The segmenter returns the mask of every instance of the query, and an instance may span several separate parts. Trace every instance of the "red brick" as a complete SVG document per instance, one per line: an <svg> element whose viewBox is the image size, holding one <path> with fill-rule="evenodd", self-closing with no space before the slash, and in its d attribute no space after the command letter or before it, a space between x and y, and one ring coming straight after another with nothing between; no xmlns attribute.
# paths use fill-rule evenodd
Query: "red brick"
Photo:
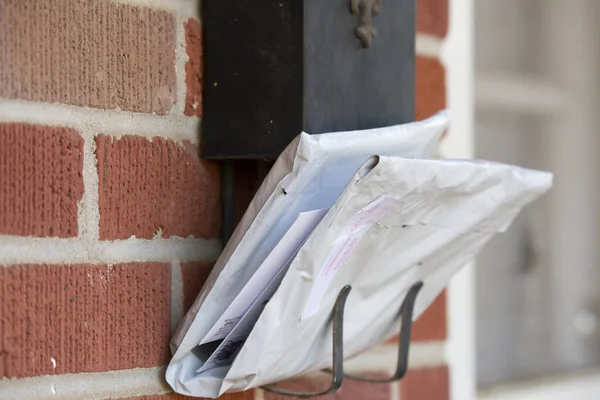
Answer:
<svg viewBox="0 0 600 400"><path fill-rule="evenodd" d="M173 106L176 96L175 69L175 19L171 13L107 0L5 0L1 2L0 23L0 97L62 103L108 109L120 108L126 110L150 113L166 114Z"/></svg>
<svg viewBox="0 0 600 400"><path fill-rule="evenodd" d="M193 303L203 285L211 271L212 263L194 262L190 263L181 263L181 272L183 284L183 311L187 312Z"/></svg>
<svg viewBox="0 0 600 400"><path fill-rule="evenodd" d="M190 236L208 238L219 236L221 216L220 207L220 170L216 163L200 159L195 148L187 144L181 145L175 142L159 138L148 139L136 136L126 136L118 138L101 135L96 139L99 181L100 239L124 239L134 235L139 238L149 239L158 234L163 237L179 236L184 237Z"/></svg>
<svg viewBox="0 0 600 400"><path fill-rule="evenodd" d="M170 331L170 265L159 263L132 263L111 266L101 265L27 265L0 267L0 353L2 357L0 365L1 376L18 378L38 375L104 371L163 365L169 360L168 343ZM56 363L55 369L52 364L52 358Z"/></svg>
<svg viewBox="0 0 600 400"><path fill-rule="evenodd" d="M185 400L189 399L190 400L194 399L199 400L209 400L204 398L192 397L184 396L179 394L171 393L172 394L158 395L153 395L136 397L132 398L122 399L120 400ZM250 391L228 394L219 397L220 400L254 400L254 391L250 390Z"/></svg>
<svg viewBox="0 0 600 400"><path fill-rule="evenodd" d="M391 392L390 384L381 384L362 382L354 380L345 379L340 389L336 392L332 394L324 396L312 397L312 399L317 400L390 400ZM326 378L320 379L299 379L278 383L276 386L291 390L311 392L316 392L324 390L329 387L331 380ZM273 393L265 392L265 400L288 400L290 397L278 395Z"/></svg>
<svg viewBox="0 0 600 400"><path fill-rule="evenodd" d="M445 108L446 100L445 73L444 67L437 59L422 57L417 57L416 64L416 74L415 91L416 97L415 101L416 115L416 120L420 120L426 118L439 111Z"/></svg>
<svg viewBox="0 0 600 400"><path fill-rule="evenodd" d="M449 372L446 366L414 370L409 370L407 374L400 383L400 390L401 394L400 398L403 400L449 400Z"/></svg>
<svg viewBox="0 0 600 400"><path fill-rule="evenodd" d="M415 323L412 330L411 337L413 341L422 341L443 340L447 337L446 304L446 293L444 290L434 301L429 307L419 318Z"/></svg>
<svg viewBox="0 0 600 400"><path fill-rule="evenodd" d="M185 25L186 47L189 60L187 61L185 69L186 73L186 98L184 114L187 116L202 116L202 95L203 73L203 61L202 34L201 25L197 20L190 18Z"/></svg>
<svg viewBox="0 0 600 400"><path fill-rule="evenodd" d="M417 31L420 33L432 34L443 38L447 34L448 26L449 0L418 0L416 8L417 20Z"/></svg>
<svg viewBox="0 0 600 400"><path fill-rule="evenodd" d="M0 124L0 233L4 234L42 237L46 236L69 237L77 236L78 231L77 222L78 202L82 197L84 189L82 176L83 158L83 138L73 129L13 123Z"/></svg>

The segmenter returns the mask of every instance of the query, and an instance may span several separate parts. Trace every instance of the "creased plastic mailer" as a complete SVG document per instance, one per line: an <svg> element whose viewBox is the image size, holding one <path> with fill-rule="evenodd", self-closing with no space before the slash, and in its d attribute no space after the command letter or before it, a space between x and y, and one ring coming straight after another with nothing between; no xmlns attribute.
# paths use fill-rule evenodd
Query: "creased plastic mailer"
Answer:
<svg viewBox="0 0 600 400"><path fill-rule="evenodd" d="M496 232L503 231L522 208L550 188L552 174L493 163L463 161L406 159L395 157L372 157L352 178L342 194L300 250L276 293L266 307L232 366L211 370L209 374L189 378L181 385L192 395L214 397L227 391L238 391L289 378L305 372L330 366L332 354L330 314L336 297L341 287L349 283L353 288L347 302L344 320L344 355L350 358L398 332L398 312L409 287L418 280L425 283L415 303L415 319L419 316L440 292L454 273L475 255ZM299 320L314 281L343 225L361 209L382 195L392 197L401 203L367 231L335 277L322 300L317 315Z"/></svg>
<svg viewBox="0 0 600 400"><path fill-rule="evenodd" d="M330 207L342 191L354 173L369 156L378 154L408 157L422 157L431 153L448 124L447 112L441 112L426 120L414 123L377 129L316 135L300 134L286 149L278 159L252 201L194 303L184 318L171 342L171 349L174 354L166 374L168 383L178 392L191 395L213 397L218 389L228 367L212 370L200 377L195 376L197 359L190 352L240 291L246 281L250 277L301 211Z"/></svg>
<svg viewBox="0 0 600 400"><path fill-rule="evenodd" d="M409 288L417 281L425 282L415 304L415 319L422 313L442 290L456 271L473 257L497 231L503 231L522 208L551 187L552 174L493 163L440 160L413 160L394 157L380 157L367 175L357 173L342 195L300 250L276 293L267 305L236 360L227 373L219 393L243 390L286 379L299 374L331 366L332 352L330 314L339 291L346 283L353 286L346 305L344 319L344 357L352 357L398 332L398 311ZM317 314L307 319L299 320L313 283L344 223L380 195L390 196L404 203L394 209L367 232L333 280Z"/></svg>

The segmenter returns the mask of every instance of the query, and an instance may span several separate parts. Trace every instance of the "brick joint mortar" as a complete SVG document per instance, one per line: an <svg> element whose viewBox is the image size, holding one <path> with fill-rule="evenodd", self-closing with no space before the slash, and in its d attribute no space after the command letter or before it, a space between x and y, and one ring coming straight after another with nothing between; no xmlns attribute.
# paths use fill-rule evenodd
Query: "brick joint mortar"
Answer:
<svg viewBox="0 0 600 400"><path fill-rule="evenodd" d="M186 263L196 261L211 262L216 260L221 250L221 242L217 239L202 239L172 238L165 239L157 238L150 240L132 238L114 241L99 241L90 244L85 238L37 238L0 235L0 242L2 246L2 251L0 255L0 265L8 266L19 264L49 264L53 265L70 264L110 264L130 262L146 262L150 261L171 262L176 259Z"/></svg>
<svg viewBox="0 0 600 400"><path fill-rule="evenodd" d="M177 115L183 115L184 113L186 98L186 75L185 66L189 59L186 46L185 29L185 24L188 18L182 17L177 17L176 22L176 53L175 62L177 74L176 75L176 87L177 93L176 102L171 112Z"/></svg>

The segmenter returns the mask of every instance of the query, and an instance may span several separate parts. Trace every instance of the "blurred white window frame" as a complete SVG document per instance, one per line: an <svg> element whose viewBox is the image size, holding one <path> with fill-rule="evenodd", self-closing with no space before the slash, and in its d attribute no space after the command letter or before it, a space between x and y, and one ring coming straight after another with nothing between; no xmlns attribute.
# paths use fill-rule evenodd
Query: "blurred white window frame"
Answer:
<svg viewBox="0 0 600 400"><path fill-rule="evenodd" d="M473 81L474 77L473 54L473 0L450 0L449 31L442 48L442 61L446 66L447 104L450 109L452 121L450 131L442 143L440 151L443 156L449 158L471 158L473 154L473 138L474 104ZM450 374L450 395L452 400L470 400L476 398L475 349L474 277L473 272L473 265L469 265L453 278L449 285L447 302L448 324L448 335L446 353Z"/></svg>

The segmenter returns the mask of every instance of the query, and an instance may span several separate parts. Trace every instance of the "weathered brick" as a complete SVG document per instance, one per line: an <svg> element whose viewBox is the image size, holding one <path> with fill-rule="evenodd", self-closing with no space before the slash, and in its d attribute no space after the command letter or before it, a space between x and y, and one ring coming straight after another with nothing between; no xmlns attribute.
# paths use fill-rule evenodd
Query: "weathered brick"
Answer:
<svg viewBox="0 0 600 400"><path fill-rule="evenodd" d="M77 236L77 203L82 197L84 189L82 176L83 158L83 138L72 129L15 123L2 123L0 127L0 233L5 234L43 237L47 236L68 237Z"/></svg>
<svg viewBox="0 0 600 400"><path fill-rule="evenodd" d="M186 98L184 114L187 116L202 116L202 96L203 74L203 61L202 34L201 25L197 20L190 18L185 25L186 47L189 60L187 61L185 69L186 73Z"/></svg>
<svg viewBox="0 0 600 400"><path fill-rule="evenodd" d="M167 114L176 99L175 69L175 19L169 12L106 0L44 0L3 0L0 5L0 97L63 103L107 109L120 109L150 113Z"/></svg>
<svg viewBox="0 0 600 400"><path fill-rule="evenodd" d="M23 377L40 375L85 372L93 372L154 366L166 364L169 358L168 343L170 332L170 265L159 263L132 263L111 266L101 265L27 265L0 267L0 371L4 377Z"/></svg>
<svg viewBox="0 0 600 400"><path fill-rule="evenodd" d="M437 59L422 57L417 57L416 63L415 102L416 113L415 118L419 120L426 118L439 111L445 108L446 100L445 73L444 67Z"/></svg>
<svg viewBox="0 0 600 400"><path fill-rule="evenodd" d="M409 370L407 374L400 383L401 400L449 400L449 372L446 366L439 367L428 368L413 370Z"/></svg>
<svg viewBox="0 0 600 400"><path fill-rule="evenodd" d="M164 237L178 236L183 237L192 236L205 238L218 237L220 230L221 213L220 208L220 170L216 163L200 159L195 148L188 144L181 145L175 142L159 138L148 139L136 136L125 136L118 139L113 137L101 135L96 139L99 182L100 239L123 239L133 236L149 239L157 235Z"/></svg>
<svg viewBox="0 0 600 400"><path fill-rule="evenodd" d="M411 339L414 341L422 341L443 340L447 337L446 324L446 293L444 290L414 324L411 334Z"/></svg>
<svg viewBox="0 0 600 400"><path fill-rule="evenodd" d="M390 400L391 392L390 384L385 384L362 382L354 380L346 379L342 382L342 387L336 392L330 395L313 397L313 399L318 400ZM329 387L331 380L327 378L309 379L302 378L279 383L276 386L290 390L294 390L310 392L316 392L324 390ZM264 396L265 400L288 400L289 396L283 396L268 392L264 392ZM374 374L374 376L379 376L379 374Z"/></svg>
<svg viewBox="0 0 600 400"><path fill-rule="evenodd" d="M199 400L209 400L204 398L192 397L184 396L179 394L171 393L171 394L143 396L124 399L120 400L190 400L194 399ZM228 394L219 397L220 400L254 400L254 391L250 390L250 391Z"/></svg>
<svg viewBox="0 0 600 400"><path fill-rule="evenodd" d="M193 303L204 283L210 273L213 263L194 262L189 263L181 263L181 272L183 284L183 311L187 312Z"/></svg>
<svg viewBox="0 0 600 400"><path fill-rule="evenodd" d="M443 38L447 34L448 26L449 0L418 0L416 5L417 23L417 32L435 35Z"/></svg>

